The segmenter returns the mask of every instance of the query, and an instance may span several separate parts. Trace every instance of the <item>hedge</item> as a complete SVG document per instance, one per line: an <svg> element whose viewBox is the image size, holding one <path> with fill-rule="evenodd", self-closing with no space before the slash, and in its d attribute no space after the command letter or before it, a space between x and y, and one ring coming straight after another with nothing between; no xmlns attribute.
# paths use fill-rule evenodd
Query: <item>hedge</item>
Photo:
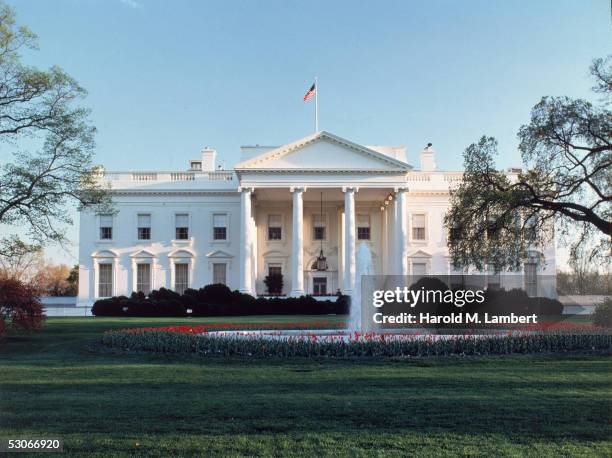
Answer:
<svg viewBox="0 0 612 458"><path fill-rule="evenodd" d="M193 316L226 316L249 315L290 315L309 314L313 315L336 314L348 314L349 305L347 296L340 296L334 301L318 301L310 296L304 296L297 298L256 298L250 295L230 290L226 285L216 284L206 286L197 290L188 288L183 295L164 288L152 291L146 298L143 293L133 293L130 297L122 296L99 300L95 302L92 308L92 314L98 316L176 317Z"/></svg>
<svg viewBox="0 0 612 458"><path fill-rule="evenodd" d="M411 357L465 355L497 355L551 353L563 353L573 351L597 351L610 353L612 349L612 334L604 331L595 333L588 332L531 334L477 337L467 336L445 339L408 337L404 339L366 338L353 339L348 342L340 340L332 341L308 337L280 340L254 336L247 338L198 335L164 331L140 331L107 331L102 338L102 344L107 347L125 351L139 351L172 354L193 354L203 357L216 356L229 357L233 356L266 358L309 357L345 358L360 357Z"/></svg>

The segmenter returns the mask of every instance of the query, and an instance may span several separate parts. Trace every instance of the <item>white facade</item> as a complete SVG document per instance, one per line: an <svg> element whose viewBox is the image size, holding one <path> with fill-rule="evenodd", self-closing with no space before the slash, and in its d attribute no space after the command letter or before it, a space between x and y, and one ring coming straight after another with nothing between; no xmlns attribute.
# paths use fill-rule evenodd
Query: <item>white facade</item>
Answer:
<svg viewBox="0 0 612 458"><path fill-rule="evenodd" d="M112 189L116 212L112 215L98 215L90 211L80 212L80 273L78 305L91 306L98 298L166 287L180 291L187 287L198 288L214 282L225 282L230 288L253 294L266 294L264 279L270 272L281 272L284 277L283 293L290 295L334 293L338 290L350 294L355 282L355 251L358 243L366 242L372 251L375 272L381 274L452 274L443 219L449 204L449 189L462 179L462 172L445 172L436 170L435 153L429 144L420 154L420 171L409 165L403 147L361 146L326 132L317 133L281 147L243 147L243 160L232 171L216 170L216 151L205 147L201 159L192 159L186 172L103 172ZM537 267L539 274L554 274L554 252L553 247L545 253L546 265ZM328 270L321 272L312 268L321 248L327 260Z"/></svg>

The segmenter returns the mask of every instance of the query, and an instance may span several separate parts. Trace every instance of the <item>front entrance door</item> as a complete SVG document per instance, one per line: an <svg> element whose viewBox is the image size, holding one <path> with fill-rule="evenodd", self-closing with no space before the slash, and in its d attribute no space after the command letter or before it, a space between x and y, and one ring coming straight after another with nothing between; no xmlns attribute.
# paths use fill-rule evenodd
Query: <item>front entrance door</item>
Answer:
<svg viewBox="0 0 612 458"><path fill-rule="evenodd" d="M313 277L313 295L326 295L327 293L327 278L325 277Z"/></svg>

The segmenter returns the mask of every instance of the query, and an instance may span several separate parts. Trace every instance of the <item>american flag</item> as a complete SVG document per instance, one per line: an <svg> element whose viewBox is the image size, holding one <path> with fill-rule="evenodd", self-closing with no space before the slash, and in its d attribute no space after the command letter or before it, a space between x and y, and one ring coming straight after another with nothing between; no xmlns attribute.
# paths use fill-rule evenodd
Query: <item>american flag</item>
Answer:
<svg viewBox="0 0 612 458"><path fill-rule="evenodd" d="M316 83L313 83L313 84L304 96L303 99L304 102L308 102L311 98L315 96L316 92Z"/></svg>

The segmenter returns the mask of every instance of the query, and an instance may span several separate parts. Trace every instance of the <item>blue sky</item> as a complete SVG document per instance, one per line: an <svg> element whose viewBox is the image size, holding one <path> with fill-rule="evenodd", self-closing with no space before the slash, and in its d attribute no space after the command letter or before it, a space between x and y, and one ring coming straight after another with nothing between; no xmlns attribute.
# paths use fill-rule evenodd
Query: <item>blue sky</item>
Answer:
<svg viewBox="0 0 612 458"><path fill-rule="evenodd" d="M92 119L97 128L97 161L109 169L183 169L205 144L214 147L229 167L238 161L240 144L283 144L313 132L314 104L301 101L315 74L320 78L320 128L362 144L403 144L408 148L409 162L413 162L419 149L430 141L438 152L437 163L442 169L461 169L463 149L484 134L495 136L500 141L500 167L520 164L515 132L528 121L530 109L544 94L590 97L588 67L592 59L610 53L612 42L610 4L608 0L524 1L281 1L45 0L11 0L19 19L39 35L40 51L25 55L26 62L43 68L57 63L90 91L85 103L93 110ZM60 260L72 262L70 255L53 253Z"/></svg>

